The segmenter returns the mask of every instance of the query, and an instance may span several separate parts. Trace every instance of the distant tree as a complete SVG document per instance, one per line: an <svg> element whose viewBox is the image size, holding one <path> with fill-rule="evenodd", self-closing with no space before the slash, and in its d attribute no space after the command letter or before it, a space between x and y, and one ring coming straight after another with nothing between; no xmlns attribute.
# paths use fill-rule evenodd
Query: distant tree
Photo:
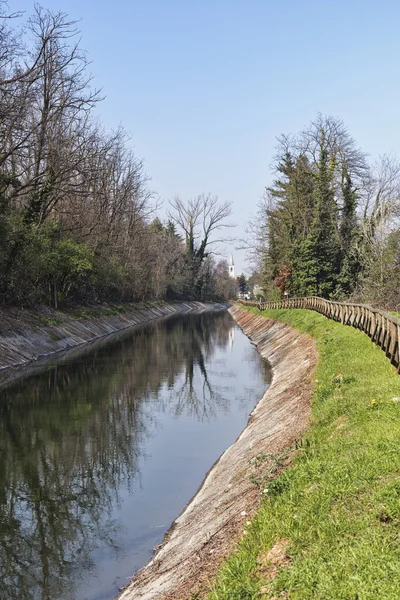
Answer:
<svg viewBox="0 0 400 600"><path fill-rule="evenodd" d="M152 222L150 226L153 231L158 234L162 234L165 233L165 229L161 221L157 216Z"/></svg>
<svg viewBox="0 0 400 600"><path fill-rule="evenodd" d="M176 225L173 221L169 219L165 227L165 231L167 236L176 238L177 239L181 241L182 237L178 234L177 230Z"/></svg>
<svg viewBox="0 0 400 600"><path fill-rule="evenodd" d="M187 282L187 292L189 297L204 297L205 289L208 285L209 269L202 266L209 257L216 252L215 245L224 241L229 241L229 238L219 235L222 230L234 226L226 221L232 211L230 202L221 203L216 196L202 194L186 202L177 197L170 202L169 220L173 223L184 236L186 252L186 263L190 276Z"/></svg>
<svg viewBox="0 0 400 600"><path fill-rule="evenodd" d="M215 280L215 293L216 299L224 300L228 300L236 298L238 286L235 278L230 277L229 272L229 268L227 260L221 260L216 263L213 276Z"/></svg>
<svg viewBox="0 0 400 600"><path fill-rule="evenodd" d="M237 277L237 279L239 290L242 293L246 293L248 289L247 282L245 275L242 273L241 275Z"/></svg>
<svg viewBox="0 0 400 600"><path fill-rule="evenodd" d="M233 213L230 202L220 203L217 196L202 194L184 203L179 197L174 198L170 203L169 220L177 226L183 233L185 237L186 249L189 256L202 262L206 258L208 254L213 253L211 249L214 245L223 241L227 241L227 237L215 236L214 233L233 226L225 221Z"/></svg>
<svg viewBox="0 0 400 600"><path fill-rule="evenodd" d="M281 265L279 269L277 277L275 277L274 282L275 286L279 291L283 295L287 290L291 274L291 268L287 265Z"/></svg>

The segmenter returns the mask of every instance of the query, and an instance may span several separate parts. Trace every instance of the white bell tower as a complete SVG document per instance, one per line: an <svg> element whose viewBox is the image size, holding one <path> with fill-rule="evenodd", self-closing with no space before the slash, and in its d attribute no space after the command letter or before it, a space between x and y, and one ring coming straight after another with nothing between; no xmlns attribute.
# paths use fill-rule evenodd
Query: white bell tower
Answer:
<svg viewBox="0 0 400 600"><path fill-rule="evenodd" d="M229 276L233 278L235 278L235 265L234 267L233 256L231 252L229 262Z"/></svg>

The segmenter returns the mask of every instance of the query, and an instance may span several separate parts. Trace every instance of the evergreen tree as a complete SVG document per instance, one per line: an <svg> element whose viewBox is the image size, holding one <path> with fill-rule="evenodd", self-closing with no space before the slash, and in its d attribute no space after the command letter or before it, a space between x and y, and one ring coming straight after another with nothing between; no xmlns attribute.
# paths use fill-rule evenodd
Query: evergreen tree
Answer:
<svg viewBox="0 0 400 600"><path fill-rule="evenodd" d="M282 272L284 275L284 286L290 295L303 295L316 294L326 297L349 296L354 290L361 270L365 270L365 251L363 247L362 231L366 238L365 227L361 228L357 218L358 190L363 188L368 167L364 155L357 147L340 120L320 115L299 136L282 136L279 141L281 150L276 169L278 176L271 187L267 188L268 207L265 211L265 233L261 239L266 239L263 279L264 288L269 296L274 296L283 286Z"/></svg>
<svg viewBox="0 0 400 600"><path fill-rule="evenodd" d="M338 228L338 211L334 196L334 191L332 183L335 164L333 157L329 160L329 154L327 149L324 131L321 131L320 150L319 159L315 175L314 196L314 212L310 232L304 238L300 238L295 245L293 257L293 287L298 295L318 295L324 297L329 297L335 293L340 269L340 242Z"/></svg>
<svg viewBox="0 0 400 600"><path fill-rule="evenodd" d="M165 231L167 236L170 237L175 238L180 241L182 240L182 237L178 234L177 229L175 223L171 220L169 219L165 227Z"/></svg>
<svg viewBox="0 0 400 600"><path fill-rule="evenodd" d="M244 274L239 275L237 278L239 289L239 291L244 294L245 293L247 292L247 283L246 278Z"/></svg>
<svg viewBox="0 0 400 600"><path fill-rule="evenodd" d="M341 222L340 227L341 249L341 266L340 270L338 295L346 297L353 292L356 286L362 267L358 246L360 234L356 211L358 199L350 175L345 167L343 175L342 193L343 203Z"/></svg>
<svg viewBox="0 0 400 600"><path fill-rule="evenodd" d="M299 292L299 284L293 282L297 275L295 266L300 245L310 231L310 224L312 219L314 202L313 194L314 184L314 176L310 164L305 156L301 155L294 160L287 152L277 168L282 177L275 181L273 186L268 190L275 203L273 208L267 212L268 242L268 250L265 263L264 278L274 282L280 281L280 273L283 268L287 272L293 272L293 277L288 278L285 285L291 294Z"/></svg>

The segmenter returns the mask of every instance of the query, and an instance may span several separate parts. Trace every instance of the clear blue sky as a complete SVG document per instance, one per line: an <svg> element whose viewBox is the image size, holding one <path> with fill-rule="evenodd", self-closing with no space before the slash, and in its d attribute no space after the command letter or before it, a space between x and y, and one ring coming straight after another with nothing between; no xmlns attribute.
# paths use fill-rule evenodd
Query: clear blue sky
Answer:
<svg viewBox="0 0 400 600"><path fill-rule="evenodd" d="M42 0L41 4L54 10L60 9L81 22L82 47L88 51L95 84L103 89L106 99L99 108L103 122L110 128L122 123L131 133L136 154L145 159L146 170L152 179L150 186L165 201L177 194L184 199L208 191L232 202L237 236L243 235L243 225L248 220L271 177L270 167L277 135L300 131L319 112L341 118L362 149L375 157L385 152L399 154L400 138L400 1L394 0ZM9 8L31 11L34 2L28 0L9 0ZM242 252L233 250L238 272L247 269Z"/></svg>

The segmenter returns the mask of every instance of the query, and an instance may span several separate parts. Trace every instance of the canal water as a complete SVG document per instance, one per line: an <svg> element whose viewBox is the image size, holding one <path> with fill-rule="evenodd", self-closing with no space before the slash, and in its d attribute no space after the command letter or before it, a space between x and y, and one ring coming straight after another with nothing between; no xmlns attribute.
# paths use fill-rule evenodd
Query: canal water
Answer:
<svg viewBox="0 0 400 600"><path fill-rule="evenodd" d="M58 359L43 370L0 391L0 600L112 600L133 574L149 560L155 545L160 544L166 531L195 493L207 472L224 450L231 445L246 424L249 414L268 386L270 379L270 370L227 312L173 316L132 330L77 354Z"/></svg>

